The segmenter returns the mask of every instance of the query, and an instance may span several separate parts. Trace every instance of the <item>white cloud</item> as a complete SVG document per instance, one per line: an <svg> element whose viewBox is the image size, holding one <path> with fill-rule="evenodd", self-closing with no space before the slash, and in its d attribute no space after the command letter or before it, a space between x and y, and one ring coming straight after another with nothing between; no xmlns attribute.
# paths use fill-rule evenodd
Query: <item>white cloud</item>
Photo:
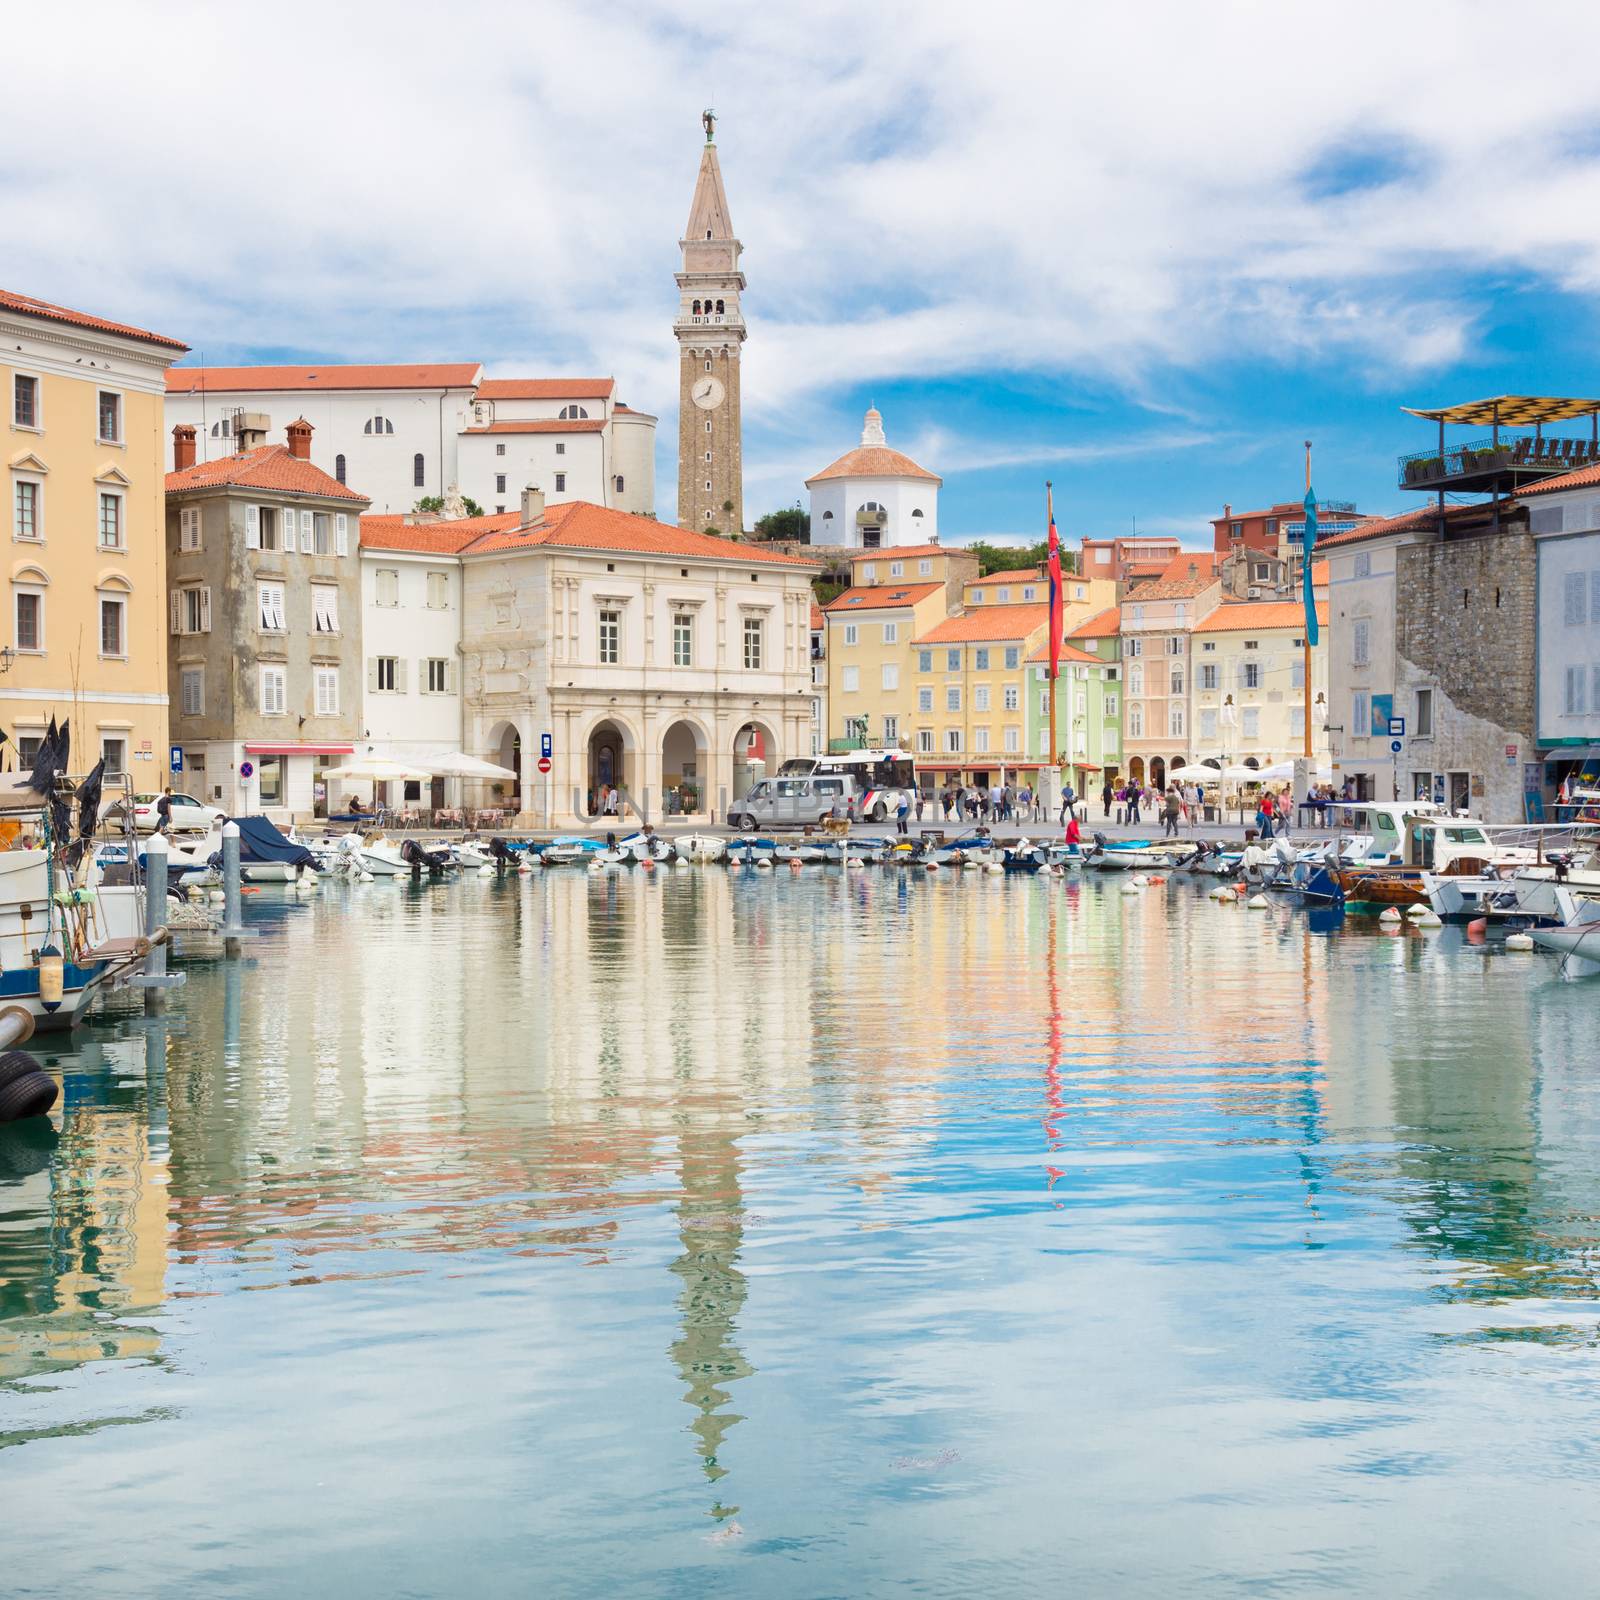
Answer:
<svg viewBox="0 0 1600 1600"><path fill-rule="evenodd" d="M291 348L333 359L483 357L494 369L614 372L631 403L659 411L670 443L676 386L671 276L698 155L700 105L717 102L724 169L750 281L746 405L753 437L839 438L826 396L853 385L1020 374L1072 375L1156 409L1173 408L1171 376L1240 361L1333 356L1380 381L1459 358L1482 312L1481 274L1519 271L1584 294L1600 288L1600 162L1592 81L1600 8L1574 1L1540 7L1536 48L1496 49L1503 14L1472 4L1418 9L1359 0L1330 9L1158 0L1133 8L895 0L742 9L734 20L649 0L627 8L359 3L241 22L208 6L96 3L12 16L7 42L30 70L8 75L0 137L17 158L0 180L7 222L9 286L156 326L212 353ZM1025 444L1013 458L985 440L971 454L996 466L1073 459Z"/></svg>

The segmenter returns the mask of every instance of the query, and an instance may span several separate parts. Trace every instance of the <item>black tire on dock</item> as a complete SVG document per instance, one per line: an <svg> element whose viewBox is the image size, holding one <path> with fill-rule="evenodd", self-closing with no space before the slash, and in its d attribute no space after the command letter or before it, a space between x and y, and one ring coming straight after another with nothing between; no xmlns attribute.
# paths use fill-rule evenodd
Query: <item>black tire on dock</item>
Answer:
<svg viewBox="0 0 1600 1600"><path fill-rule="evenodd" d="M45 1115L58 1099L58 1087L54 1080L42 1072L36 1072L20 1077L0 1088L0 1124Z"/></svg>
<svg viewBox="0 0 1600 1600"><path fill-rule="evenodd" d="M10 1050L0 1054L0 1090L18 1078L40 1070L39 1061L26 1052L19 1050Z"/></svg>

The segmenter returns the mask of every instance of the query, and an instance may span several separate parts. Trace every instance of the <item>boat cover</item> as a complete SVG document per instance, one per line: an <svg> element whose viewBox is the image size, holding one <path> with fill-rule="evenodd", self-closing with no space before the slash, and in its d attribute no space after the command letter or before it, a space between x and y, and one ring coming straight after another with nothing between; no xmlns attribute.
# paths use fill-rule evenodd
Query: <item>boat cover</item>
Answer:
<svg viewBox="0 0 1600 1600"><path fill-rule="evenodd" d="M316 867L316 859L307 848L285 837L268 818L261 815L231 818L240 829L240 858L242 863L273 864Z"/></svg>

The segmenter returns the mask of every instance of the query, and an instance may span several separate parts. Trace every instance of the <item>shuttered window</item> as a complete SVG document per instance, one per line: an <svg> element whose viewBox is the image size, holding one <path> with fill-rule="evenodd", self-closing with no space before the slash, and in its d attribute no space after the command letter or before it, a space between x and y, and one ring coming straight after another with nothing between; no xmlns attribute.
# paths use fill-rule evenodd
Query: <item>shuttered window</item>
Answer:
<svg viewBox="0 0 1600 1600"><path fill-rule="evenodd" d="M259 626L264 631L285 631L285 619L284 586L279 583L259 583L258 591Z"/></svg>
<svg viewBox="0 0 1600 1600"><path fill-rule="evenodd" d="M331 634L339 632L337 609L338 590L332 585L312 585L314 628L317 632Z"/></svg>
<svg viewBox="0 0 1600 1600"><path fill-rule="evenodd" d="M280 666L262 666L261 671L261 714L266 715L283 715L286 711L286 669Z"/></svg>
<svg viewBox="0 0 1600 1600"><path fill-rule="evenodd" d="M1573 572L1565 575L1563 585L1563 621L1566 626L1582 626L1588 621L1587 593L1588 589L1588 576L1582 572Z"/></svg>

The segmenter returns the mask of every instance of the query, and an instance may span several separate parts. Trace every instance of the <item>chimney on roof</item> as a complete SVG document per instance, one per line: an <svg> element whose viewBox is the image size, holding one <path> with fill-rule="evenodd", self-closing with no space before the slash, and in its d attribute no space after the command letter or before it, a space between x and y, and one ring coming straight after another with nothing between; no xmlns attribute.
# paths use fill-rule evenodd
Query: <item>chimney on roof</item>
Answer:
<svg viewBox="0 0 1600 1600"><path fill-rule="evenodd" d="M193 425L179 424L173 428L174 452L174 471L181 471L194 465L196 457L196 430Z"/></svg>
<svg viewBox="0 0 1600 1600"><path fill-rule="evenodd" d="M1225 503L1224 508L1224 517L1226 518L1231 517L1232 510L1231 503Z"/></svg>
<svg viewBox="0 0 1600 1600"><path fill-rule="evenodd" d="M313 430L312 426L303 416L287 425L286 431L289 453L296 459L309 461L311 457L311 441Z"/></svg>
<svg viewBox="0 0 1600 1600"><path fill-rule="evenodd" d="M531 526L543 521L545 513L545 497L541 488L531 484L524 487L521 494L521 521L524 526Z"/></svg>
<svg viewBox="0 0 1600 1600"><path fill-rule="evenodd" d="M1192 579L1197 577L1199 569L1196 563L1192 561L1189 564L1189 571L1188 575Z"/></svg>
<svg viewBox="0 0 1600 1600"><path fill-rule="evenodd" d="M240 455L265 443L270 420L266 414L245 412L241 409L233 414L234 451Z"/></svg>

